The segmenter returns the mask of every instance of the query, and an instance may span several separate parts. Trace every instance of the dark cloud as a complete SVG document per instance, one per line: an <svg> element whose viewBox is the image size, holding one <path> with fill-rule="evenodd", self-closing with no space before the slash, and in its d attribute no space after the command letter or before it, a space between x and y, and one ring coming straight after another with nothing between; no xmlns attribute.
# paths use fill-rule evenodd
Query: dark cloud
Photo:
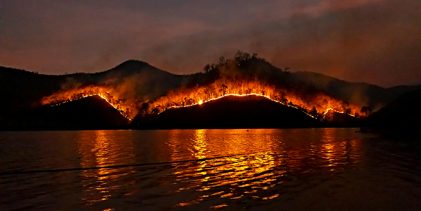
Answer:
<svg viewBox="0 0 421 211"><path fill-rule="evenodd" d="M419 26L421 2L406 0L373 1L359 0L247 1L234 0L230 1L175 0L171 1L50 1L45 0L31 1L6 1L0 5L0 65L18 67L48 73L60 74L66 72L92 72L107 69L125 60L132 58L143 60L161 68L177 73L189 73L201 70L204 64L214 61L220 56L232 56L237 49L256 52L278 66L288 66L294 69L320 72L349 80L370 82L388 86L399 84L421 83L421 30Z"/></svg>

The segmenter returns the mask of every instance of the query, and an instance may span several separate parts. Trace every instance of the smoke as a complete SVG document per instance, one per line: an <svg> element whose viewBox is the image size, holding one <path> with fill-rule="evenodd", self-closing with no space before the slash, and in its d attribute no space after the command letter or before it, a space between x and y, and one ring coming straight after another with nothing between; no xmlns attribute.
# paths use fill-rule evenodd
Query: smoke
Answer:
<svg viewBox="0 0 421 211"><path fill-rule="evenodd" d="M319 72L348 80L375 83L388 86L404 83L420 83L419 79L421 75L419 62L421 49L420 38L421 30L414 21L421 18L419 11L420 3L387 1L376 3L344 9L336 8L321 12L319 8L316 16L313 11L308 14L291 16L281 20L270 20L265 22L251 23L232 29L224 29L222 34L217 31L198 33L183 37L178 37L171 42L165 42L151 48L144 50L142 54L147 55L149 59L155 63L179 72L190 72L197 71L201 64L206 64L213 58L232 55L237 49L257 53L277 66L290 67L296 69Z"/></svg>
<svg viewBox="0 0 421 211"><path fill-rule="evenodd" d="M232 55L239 49L249 52L255 52L277 66L323 73L347 80L368 82L388 86L403 84L421 83L420 59L421 47L421 29L418 22L421 18L421 2L406 0L377 0L335 1L329 0L307 1L194 1L188 0L180 2L122 1L99 2L95 1L66 1L62 2L45 0L37 1L5 1L0 6L0 64L32 70L44 73L61 74L67 72L96 72L110 67L130 58L145 60L156 66L174 73L192 73L201 70L203 66L218 57Z"/></svg>
<svg viewBox="0 0 421 211"><path fill-rule="evenodd" d="M95 95L102 97L129 119L133 119L138 114L142 115L171 108L195 105L201 102L209 102L223 97L227 94L238 96L253 95L262 96L287 106L302 110L313 117L323 116L332 111L354 115L365 115L361 108L365 105L375 109L384 102L382 94L387 92L383 88L365 84L352 84L333 78L314 73L300 72L292 73L276 67L256 55L237 51L233 58L219 58L217 63L208 65L205 69L205 73L199 73L191 75L174 75L155 68L146 63L135 61L128 61L108 71L94 74L76 74L67 76L65 81L62 85L62 90L52 95L43 98L43 104L59 104Z"/></svg>

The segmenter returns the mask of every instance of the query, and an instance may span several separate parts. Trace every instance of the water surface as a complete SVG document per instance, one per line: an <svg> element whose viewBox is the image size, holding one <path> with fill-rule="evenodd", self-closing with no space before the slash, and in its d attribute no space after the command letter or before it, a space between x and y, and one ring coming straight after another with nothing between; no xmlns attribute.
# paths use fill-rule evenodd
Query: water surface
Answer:
<svg viewBox="0 0 421 211"><path fill-rule="evenodd" d="M89 208L98 210L113 209L141 209L153 210L189 208L194 209L266 209L270 210L289 209L323 209L338 210L375 209L379 210L421 209L421 169L420 147L367 134L362 134L356 129L240 129L236 130L170 130L136 131L127 130L115 131L54 131L32 132L0 132L0 209L71 209Z"/></svg>

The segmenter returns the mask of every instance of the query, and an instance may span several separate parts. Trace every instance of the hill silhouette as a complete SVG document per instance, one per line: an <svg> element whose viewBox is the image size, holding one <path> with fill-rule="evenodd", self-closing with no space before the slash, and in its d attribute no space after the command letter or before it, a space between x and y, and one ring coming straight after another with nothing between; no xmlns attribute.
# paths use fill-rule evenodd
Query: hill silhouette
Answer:
<svg viewBox="0 0 421 211"><path fill-rule="evenodd" d="M128 89L123 91L132 92L133 96L144 98L151 98L163 95L168 90L178 86L181 82L181 78L177 76L154 67L144 62L129 60L113 68L105 71L94 73L78 73L63 75L45 75L17 69L0 66L0 95L3 99L0 105L0 117L7 113L19 112L24 109L30 109L38 106L39 102L43 97L48 96L58 91L93 85L100 86L107 86ZM158 89L155 84L161 84Z"/></svg>
<svg viewBox="0 0 421 211"><path fill-rule="evenodd" d="M0 119L3 130L8 125L17 125L17 117L24 113L32 114L42 111L41 99L61 91L78 89L91 86L99 86L113 89L120 99L134 99L137 105L142 106L176 90L193 88L207 85L221 79L229 79L234 81L243 80L258 80L265 84L273 86L278 86L288 91L297 93L301 96L314 96L321 93L341 100L345 102L368 107L374 111L392 101L402 94L415 89L420 86L404 86L385 88L369 84L348 82L324 75L310 72L293 72L286 69L273 66L265 60L249 54L240 52L232 59L219 58L218 63L206 65L204 71L192 74L178 75L162 70L142 61L129 60L108 70L94 73L78 73L63 75L45 75L12 68L0 67L0 95L2 99L0 106ZM23 116L21 121L28 121Z"/></svg>
<svg viewBox="0 0 421 211"><path fill-rule="evenodd" d="M157 115L138 116L133 122L133 127L138 128L278 128L301 127L316 127L321 125L319 121L309 116L302 111L276 103L263 97L257 96L246 96L242 97L232 96L228 96L217 100L208 102L201 105L197 105L188 107L172 109L167 110Z"/></svg>
<svg viewBox="0 0 421 211"><path fill-rule="evenodd" d="M10 121L2 121L2 128L11 130L20 129L36 130L40 129L57 130L62 129L66 130L79 129L107 129L128 128L129 121L120 114L120 112L115 109L103 99L97 96L91 96L79 100L66 103L56 106L44 106L29 110L23 111L14 116Z"/></svg>
<svg viewBox="0 0 421 211"><path fill-rule="evenodd" d="M275 67L262 59L252 58L232 69L228 63L214 64L209 71L186 75L176 75L152 66L146 62L133 60L129 60L108 70L94 73L78 73L63 75L45 75L12 68L0 67L0 95L4 99L0 105L0 116L4 110L8 112L33 107L42 97L50 95L58 91L93 85L113 87L121 92L124 97L134 97L141 100L148 99L154 99L181 87L193 87L210 83L219 78L227 76L237 78L239 77L257 79L277 85L281 85L293 90L322 92L347 102L371 107L375 109L387 104L403 93L413 90L420 86L404 86L385 88L370 84L349 82L321 74L309 72L291 72L284 69Z"/></svg>
<svg viewBox="0 0 421 211"><path fill-rule="evenodd" d="M377 112L373 113L367 120L366 125L369 128L386 133L411 133L416 132L420 133L421 129L421 89L409 92L399 97L394 101L381 109Z"/></svg>

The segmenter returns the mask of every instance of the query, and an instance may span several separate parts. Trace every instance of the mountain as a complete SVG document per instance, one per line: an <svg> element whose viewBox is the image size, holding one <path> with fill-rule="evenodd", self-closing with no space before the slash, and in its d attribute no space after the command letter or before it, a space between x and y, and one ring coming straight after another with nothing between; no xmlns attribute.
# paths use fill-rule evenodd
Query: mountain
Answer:
<svg viewBox="0 0 421 211"><path fill-rule="evenodd" d="M244 97L228 96L223 98L200 105L175 109L170 109L163 112L158 115L138 116L133 122L133 127L138 128L239 128L274 128L303 127L316 127L321 126L321 122L313 118L301 111L293 108L288 107L259 96L248 96Z"/></svg>
<svg viewBox="0 0 421 211"><path fill-rule="evenodd" d="M43 106L30 110L26 110L15 114L12 118L0 121L3 129L12 130L31 130L44 129L52 130L87 129L119 129L128 128L129 121L121 115L119 111L115 109L103 99L97 96L92 96L58 106Z"/></svg>
<svg viewBox="0 0 421 211"><path fill-rule="evenodd" d="M377 110L394 100L398 96L406 92L413 90L417 88L421 88L421 86L400 86L388 88L384 88L379 86L365 83L353 83L338 79L318 73L310 72L295 72L292 77L298 83L303 83L312 84L316 88L324 91L330 94L335 97L342 99L348 102L362 105L366 105L371 106L373 110Z"/></svg>
<svg viewBox="0 0 421 211"><path fill-rule="evenodd" d="M42 97L50 95L58 91L92 85L100 85L117 87L122 88L129 83L134 88L126 91L136 91L134 94L140 97L155 97L163 94L167 90L179 86L182 77L163 71L144 62L129 60L109 70L95 73L79 73L63 75L45 75L18 69L4 67L0 67L0 95L5 99L0 108L3 111L16 108L17 105L19 109L26 108L30 108L36 105ZM160 84L159 88L156 84Z"/></svg>
<svg viewBox="0 0 421 211"><path fill-rule="evenodd" d="M387 133L410 133L417 132L421 131L421 88L413 91L406 93L402 95L392 102L378 111L372 114L367 120L366 127L379 131Z"/></svg>
<svg viewBox="0 0 421 211"><path fill-rule="evenodd" d="M67 94L66 91L74 91L73 95L64 101L83 99L81 98L93 95L89 92L77 93L81 90L99 87L105 87L105 95L114 98L107 100L116 104L125 103L135 111L133 116L144 113L157 100L176 92L182 93L187 90L192 90L209 86L219 81L234 81L233 86L239 81L258 81L268 86L279 87L300 97L305 101L321 94L329 96L344 102L344 105L351 103L361 107L366 106L375 111L392 101L399 95L417 88L413 86L404 86L389 88L385 88L369 84L348 82L317 73L305 72L291 72L274 66L263 59L244 53L239 53L232 59L220 58L217 64L206 65L205 71L187 75L176 75L152 66L144 61L129 60L108 70L94 73L79 73L63 75L45 75L12 68L0 67L0 95L3 99L0 105L0 128L5 129L14 123L19 126L14 119L22 113L30 113L61 102L61 98L54 99L58 92ZM44 103L44 99L50 96L53 100Z"/></svg>

